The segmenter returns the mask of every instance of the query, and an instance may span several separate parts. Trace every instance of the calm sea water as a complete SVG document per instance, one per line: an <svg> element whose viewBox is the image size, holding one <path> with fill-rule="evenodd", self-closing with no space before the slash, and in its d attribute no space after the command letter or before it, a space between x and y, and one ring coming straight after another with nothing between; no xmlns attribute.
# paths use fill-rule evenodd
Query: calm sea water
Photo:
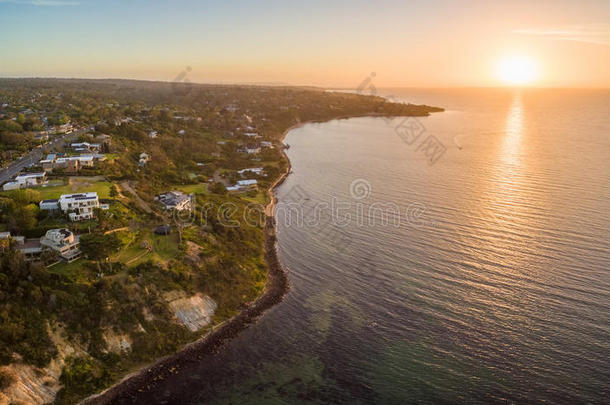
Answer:
<svg viewBox="0 0 610 405"><path fill-rule="evenodd" d="M286 139L294 171L278 191L278 231L280 259L289 272L292 288L286 298L212 360L165 382L158 390L159 403L330 403L369 404L493 402L609 403L610 387L610 92L542 90L521 92L494 90L398 90L384 92L402 100L445 107L448 111L414 121L362 118L307 125L291 132ZM213 369L215 377L203 380L199 375Z"/></svg>

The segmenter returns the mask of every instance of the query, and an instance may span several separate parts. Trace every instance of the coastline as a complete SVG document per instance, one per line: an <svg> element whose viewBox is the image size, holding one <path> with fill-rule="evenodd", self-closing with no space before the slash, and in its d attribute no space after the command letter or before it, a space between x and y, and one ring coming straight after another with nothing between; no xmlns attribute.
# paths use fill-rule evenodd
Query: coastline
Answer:
<svg viewBox="0 0 610 405"><path fill-rule="evenodd" d="M238 314L218 326L199 339L186 345L179 351L171 355L159 359L129 374L115 384L103 391L83 399L79 404L88 405L99 405L113 403L121 398L128 398L133 399L143 393L142 387L152 388L156 381L160 381L171 375L175 374L182 364L195 361L200 362L206 357L219 352L224 344L232 339L263 315L265 311L281 302L290 287L286 271L281 265L277 254L275 218L274 211L277 200L274 192L285 180L290 173L292 167L283 147L282 153L287 162L287 168L273 184L267 190L269 201L265 208L265 214L266 218L264 227L265 241L265 259L269 267L268 278L263 292L255 301L245 304L245 308ZM289 132L310 122L297 123L285 130L280 139L281 144Z"/></svg>
<svg viewBox="0 0 610 405"><path fill-rule="evenodd" d="M266 311L282 301L290 287L287 273L281 265L277 252L276 225L274 211L277 200L274 192L284 182L291 171L292 165L283 147L281 152L287 163L287 168L267 190L269 201L265 208L265 223L264 227L265 241L265 252L264 256L269 268L268 278L263 293L252 302L244 304L244 308L240 313L218 325L201 338L186 345L176 353L160 358L132 372L110 387L103 391L83 399L79 404L84 405L102 405L118 403L135 403L137 396L146 396L146 391L154 387L157 381L162 381L167 377L178 373L181 366L190 363L204 361L206 357L218 353L224 345L260 318ZM329 122L337 120L366 117L380 117L384 114L371 113L360 115L348 115L336 117L328 120L310 120L294 124L283 132L279 140L282 144L289 132L308 124Z"/></svg>

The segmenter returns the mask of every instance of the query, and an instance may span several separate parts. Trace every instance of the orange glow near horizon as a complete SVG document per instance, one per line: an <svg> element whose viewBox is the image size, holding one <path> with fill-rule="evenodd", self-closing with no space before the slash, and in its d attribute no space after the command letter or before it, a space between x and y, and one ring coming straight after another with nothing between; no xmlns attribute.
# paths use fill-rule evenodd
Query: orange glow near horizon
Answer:
<svg viewBox="0 0 610 405"><path fill-rule="evenodd" d="M221 2L149 0L143 8L138 1L20 0L0 0L0 77L118 78L172 81L188 66L192 67L187 79L195 83L310 85L323 87L355 89L373 71L377 73L374 83L375 88L411 87L483 87L512 86L590 88L610 88L610 2L597 1L586 7L575 1L535 2L496 2L439 0L427 2L392 2L383 8L372 2L325 1L299 2L250 2L243 0Z"/></svg>

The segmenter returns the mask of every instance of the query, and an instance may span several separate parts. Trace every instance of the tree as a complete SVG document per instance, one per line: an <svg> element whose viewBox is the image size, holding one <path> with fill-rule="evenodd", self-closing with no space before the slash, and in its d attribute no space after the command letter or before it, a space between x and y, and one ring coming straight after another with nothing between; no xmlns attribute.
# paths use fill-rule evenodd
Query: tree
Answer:
<svg viewBox="0 0 610 405"><path fill-rule="evenodd" d="M219 182L215 182L211 187L210 190L212 193L219 194L226 194L227 191L226 188L223 183Z"/></svg>
<svg viewBox="0 0 610 405"><path fill-rule="evenodd" d="M122 244L118 237L114 234L105 235L97 234L88 234L80 236L80 250L90 259L96 261L101 274L101 261L106 259L113 253L119 250Z"/></svg>
<svg viewBox="0 0 610 405"><path fill-rule="evenodd" d="M33 229L37 224L37 216L39 209L34 205L28 205L26 206L17 206L12 213L9 219L9 226L11 230L17 233L21 233Z"/></svg>
<svg viewBox="0 0 610 405"><path fill-rule="evenodd" d="M45 249L42 253L40 258L43 263L47 265L52 264L50 263L55 263L59 258L58 252L49 249Z"/></svg>
<svg viewBox="0 0 610 405"><path fill-rule="evenodd" d="M110 189L110 190L109 194L111 198L116 198L119 194L117 187L113 184Z"/></svg>

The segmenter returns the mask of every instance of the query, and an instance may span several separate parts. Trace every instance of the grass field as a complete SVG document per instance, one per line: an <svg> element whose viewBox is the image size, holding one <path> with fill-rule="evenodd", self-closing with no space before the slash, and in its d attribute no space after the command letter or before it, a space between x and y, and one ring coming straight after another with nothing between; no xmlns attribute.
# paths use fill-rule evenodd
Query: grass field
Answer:
<svg viewBox="0 0 610 405"><path fill-rule="evenodd" d="M178 190L188 194L206 194L207 192L207 184L203 183L198 184L189 185L177 186L176 189L179 189Z"/></svg>
<svg viewBox="0 0 610 405"><path fill-rule="evenodd" d="M127 237L127 245L117 253L111 256L111 263L121 262L125 264L129 267L133 267L150 260L164 264L173 259L178 258L180 253L178 240L178 236L175 232L167 236L161 236L150 232L145 235L143 239ZM85 283L90 282L89 278L91 277L90 271L83 267L87 260L81 258L71 263L61 262L54 265L48 268L49 272L63 275L75 282L81 282ZM142 246L146 244L151 247L150 251ZM103 263L103 268L105 272L107 264Z"/></svg>
<svg viewBox="0 0 610 405"><path fill-rule="evenodd" d="M254 196L247 195L250 193L245 193L239 196L243 199L255 204L265 205L267 201L267 194L264 192L260 191Z"/></svg>
<svg viewBox="0 0 610 405"><path fill-rule="evenodd" d="M143 238L133 238L118 253L112 256L112 261L119 261L131 267L150 260L157 262L166 263L170 260L179 256L179 250L178 235L175 233L165 236L157 235L151 232L146 234ZM143 246L148 246L152 249L150 251Z"/></svg>
<svg viewBox="0 0 610 405"><path fill-rule="evenodd" d="M75 180L72 184L54 185L47 187L41 187L34 190L38 191L41 195L41 199L52 199L59 198L60 195L64 194L68 194L88 192L97 192L99 198L110 198L110 188L112 183L104 181L97 181L91 182L84 180Z"/></svg>
<svg viewBox="0 0 610 405"><path fill-rule="evenodd" d="M86 282L87 278L83 271L81 271L82 266L86 261L83 259L78 259L70 263L64 262L58 263L48 268L48 272L56 274L61 274L65 276L71 280L75 282Z"/></svg>
<svg viewBox="0 0 610 405"><path fill-rule="evenodd" d="M33 188L29 189L40 193L42 199L53 199L58 198L63 194L69 194L89 192L97 192L99 198L110 198L110 190L112 183L105 181L97 180L96 178L78 177L71 177L69 182L56 179L50 181L46 186ZM10 191L0 191L0 195L5 195L10 193Z"/></svg>

